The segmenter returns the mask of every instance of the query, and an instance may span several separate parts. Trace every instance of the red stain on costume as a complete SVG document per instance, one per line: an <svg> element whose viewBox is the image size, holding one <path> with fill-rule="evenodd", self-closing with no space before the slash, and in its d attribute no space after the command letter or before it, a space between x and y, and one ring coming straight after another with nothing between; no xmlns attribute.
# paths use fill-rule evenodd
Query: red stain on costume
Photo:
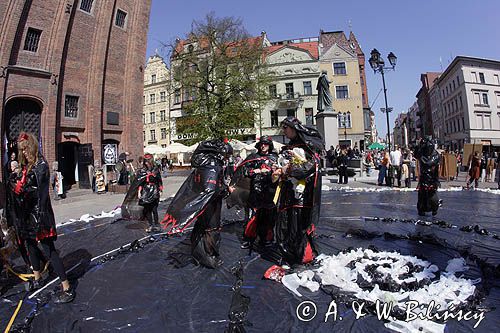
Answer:
<svg viewBox="0 0 500 333"><path fill-rule="evenodd" d="M256 220L256 216L253 216L248 222L246 227L245 229L244 236L250 238L256 238L257 234L256 235L257 225Z"/></svg>

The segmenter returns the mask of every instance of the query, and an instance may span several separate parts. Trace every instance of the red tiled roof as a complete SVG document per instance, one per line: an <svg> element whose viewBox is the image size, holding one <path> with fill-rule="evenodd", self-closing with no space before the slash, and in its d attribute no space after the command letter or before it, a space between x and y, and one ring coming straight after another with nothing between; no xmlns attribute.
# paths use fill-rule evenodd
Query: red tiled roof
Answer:
<svg viewBox="0 0 500 333"><path fill-rule="evenodd" d="M272 45L266 48L265 51L266 56L275 52L276 51L286 47L289 47L298 49L303 50L309 52L314 59L318 59L319 57L318 44L317 40L312 42L308 42L292 43L284 44Z"/></svg>

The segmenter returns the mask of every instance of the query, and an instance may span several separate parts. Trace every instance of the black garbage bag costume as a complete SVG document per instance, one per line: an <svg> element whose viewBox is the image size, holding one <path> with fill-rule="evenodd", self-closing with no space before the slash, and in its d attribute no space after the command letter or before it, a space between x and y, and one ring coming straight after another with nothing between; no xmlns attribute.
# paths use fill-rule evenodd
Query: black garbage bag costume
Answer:
<svg viewBox="0 0 500 333"><path fill-rule="evenodd" d="M143 216L147 218L150 228L147 230L153 231L153 229L158 228L159 230L158 212L157 210L161 193L163 190L163 185L160 171L154 163L153 156L147 153L144 157L144 163L142 168L138 170L134 182L137 183L137 189L140 194L138 204L143 207ZM149 166L145 163L149 160Z"/></svg>
<svg viewBox="0 0 500 333"><path fill-rule="evenodd" d="M192 255L201 265L211 268L215 268L221 264L219 257L221 212L222 200L227 194L227 187L224 183L224 170L225 156L228 151L227 145L221 140L209 140L200 143L192 155L191 164L194 169L175 195L161 223L163 227L171 234L185 231L195 221L191 236L191 249Z"/></svg>
<svg viewBox="0 0 500 333"><path fill-rule="evenodd" d="M293 117L288 117L281 124L294 128L297 133L296 138L292 139L279 155L290 161L289 166L280 186L279 211L276 227L276 239L281 253L282 259L291 265L302 264L310 262L317 256L318 250L314 240L315 225L319 220L321 200L320 156L324 150L324 141L320 133L316 129L301 125L300 121ZM298 164L293 162L293 148L300 148L304 150L306 162Z"/></svg>
<svg viewBox="0 0 500 333"><path fill-rule="evenodd" d="M49 259L56 273L62 282L68 279L61 260L55 248L54 242L57 238L55 219L49 196L49 188L50 178L48 165L44 158L40 155L37 161L29 172L25 166L19 174L14 172L10 174L9 182L10 190L12 194L8 209L9 211L8 218L13 219L12 223L15 228L17 236L20 242L19 246L26 246L28 251L29 259L34 271L40 271L42 262ZM44 251L43 255L38 246L39 241Z"/></svg>
<svg viewBox="0 0 500 333"><path fill-rule="evenodd" d="M253 243L258 235L261 243L268 244L274 240L273 230L277 212L276 206L273 201L276 190L277 183L273 183L272 175L273 167L277 165L278 155L273 150L273 145L272 138L268 136L262 136L256 146L258 151L248 156L237 168L242 170L235 175L241 174L250 179L250 189L248 197L248 206L255 212L247 223L244 232L244 241ZM269 144L269 151L264 153L261 149L262 144Z"/></svg>
<svg viewBox="0 0 500 333"><path fill-rule="evenodd" d="M436 215L440 204L440 201L437 194L437 190L440 186L439 177L439 165L440 157L438 152L436 151L432 142L429 138L424 138L415 151L415 156L419 162L419 182L417 187L418 193L418 197L417 208L419 215L423 215L427 212L431 211L433 215Z"/></svg>

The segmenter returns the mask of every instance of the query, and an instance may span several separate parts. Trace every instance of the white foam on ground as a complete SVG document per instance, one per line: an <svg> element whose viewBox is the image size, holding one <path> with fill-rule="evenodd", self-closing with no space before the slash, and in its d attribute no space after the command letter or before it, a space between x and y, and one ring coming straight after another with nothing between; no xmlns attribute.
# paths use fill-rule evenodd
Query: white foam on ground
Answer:
<svg viewBox="0 0 500 333"><path fill-rule="evenodd" d="M88 213L83 215L78 219L70 219L66 222L61 223L61 225L65 225L70 224L81 221L84 222L89 222L96 219L115 217L119 218L120 216L121 218L121 207L118 207L113 210L109 212L106 212L102 211L101 214L95 215L91 215Z"/></svg>
<svg viewBox="0 0 500 333"><path fill-rule="evenodd" d="M413 192L418 190L415 188L407 188L389 187L383 186L385 187L352 187L348 186L332 187L323 184L322 189L323 191L327 191L354 192L384 192L388 191L407 192ZM451 187L447 188L439 188L437 192L451 192L470 191L460 187ZM487 189L481 188L477 188L474 190L494 194L500 194L500 190L485 188ZM325 186L326 186L330 189L325 189Z"/></svg>
<svg viewBox="0 0 500 333"><path fill-rule="evenodd" d="M344 292L353 294L356 298L373 302L379 301L385 303L392 302L393 306L398 307L405 310L407 301L417 301L421 305L428 305L431 300L444 311L449 308L452 304L457 305L465 303L466 299L474 294L475 286L480 280L470 280L456 277L454 273L466 270L465 261L461 258L453 259L449 261L445 272L437 280L435 273L440 270L437 266L413 256L402 255L396 252L375 252L369 249L359 249L348 252L330 256L322 254L317 257L320 267L297 274L286 275L283 277L284 285L297 295L301 296L298 287L302 286L312 290L311 285L318 280L325 286L330 285L336 286ZM383 280L390 277L398 284L417 282L428 278L431 282L417 290L393 292L381 290L377 284L370 290L364 290L356 283L359 273L366 281L373 282L372 278L364 269L369 265L379 265L375 270L382 275ZM424 326L430 332L443 332L445 326L431 322L427 323L425 320L421 322L415 321L408 323L394 321L393 327L401 326L400 332L413 332ZM406 278L400 278L400 275L409 273L409 263L423 267L422 272L415 272ZM353 269L346 266L355 260Z"/></svg>

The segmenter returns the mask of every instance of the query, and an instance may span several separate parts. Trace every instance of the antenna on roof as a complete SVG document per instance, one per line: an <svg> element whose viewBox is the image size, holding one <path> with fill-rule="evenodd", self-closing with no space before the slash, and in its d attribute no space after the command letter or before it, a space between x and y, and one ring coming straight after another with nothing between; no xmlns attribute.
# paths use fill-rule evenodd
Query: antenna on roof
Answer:
<svg viewBox="0 0 500 333"><path fill-rule="evenodd" d="M350 18L348 21L349 31L352 32L352 22Z"/></svg>

